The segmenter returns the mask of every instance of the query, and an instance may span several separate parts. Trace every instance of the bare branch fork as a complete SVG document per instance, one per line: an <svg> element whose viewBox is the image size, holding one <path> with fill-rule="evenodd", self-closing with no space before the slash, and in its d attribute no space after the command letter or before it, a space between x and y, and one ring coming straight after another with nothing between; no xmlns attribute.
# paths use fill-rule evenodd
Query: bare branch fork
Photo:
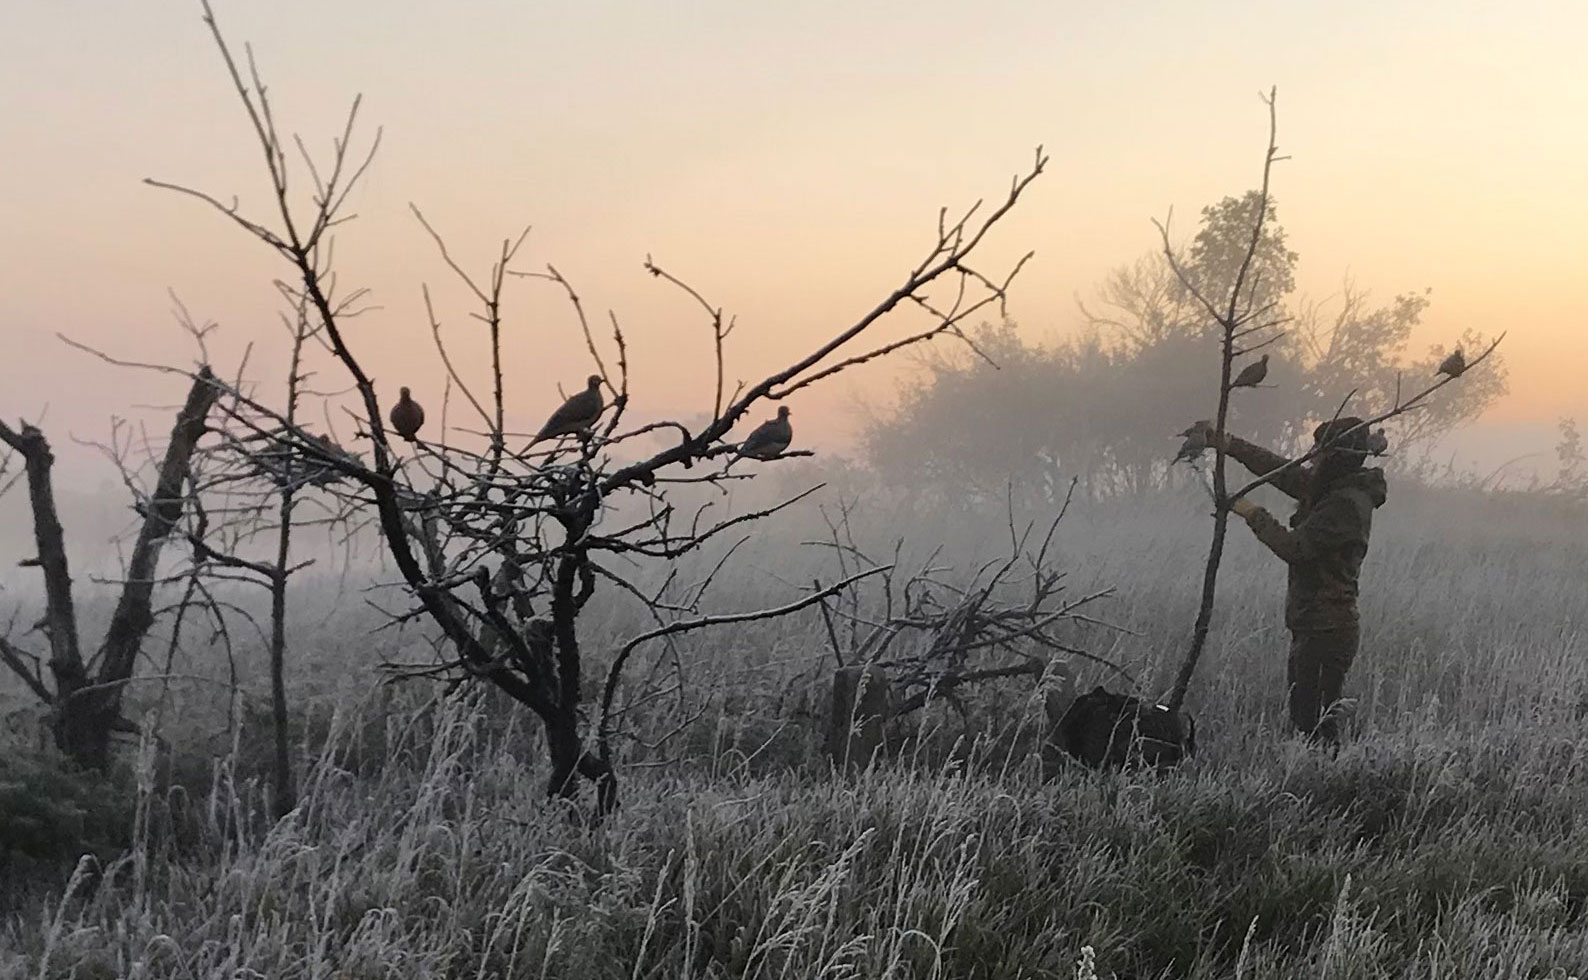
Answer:
<svg viewBox="0 0 1588 980"><path fill-rule="evenodd" d="M1482 353L1468 361L1460 375L1442 377L1419 392L1402 400L1398 392L1389 408L1339 432L1328 439L1271 471L1259 476L1229 495L1230 504L1278 478L1282 474L1349 440L1356 433L1366 431L1379 424L1422 408L1430 396L1488 359L1507 335L1508 331L1500 334ZM1340 418L1355 396L1354 390L1343 399L1330 421Z"/></svg>
<svg viewBox="0 0 1588 980"><path fill-rule="evenodd" d="M1049 159L1039 146L1032 167L1025 175L1014 178L1007 199L977 224L970 223L980 205L971 207L957 223L946 227L940 218L938 240L925 258L887 298L809 355L753 385L735 399L698 436L651 458L619 469L602 484L605 493L653 474L658 467L708 455L713 446L761 399L781 400L801 389L856 366L946 333L952 334L964 320L992 303L1005 303L1007 288L1032 254L1020 258L1011 271L982 298L938 315L942 318L930 329L817 368L824 360L843 349L903 303L925 301L920 291L949 272L973 277L979 282L991 282L968 268L967 260L991 228L1013 208L1031 182L1043 172ZM700 294L648 260L646 267L652 274L681 286L708 311L716 310Z"/></svg>
<svg viewBox="0 0 1588 980"><path fill-rule="evenodd" d="M883 565L857 572L829 586L821 587L804 597L779 607L742 613L705 615L691 619L669 622L635 636L619 649L610 666L603 692L598 739L600 756L607 764L611 764L612 707L624 665L638 647L651 640L715 626L747 623L779 618L821 603L826 599L839 594L866 578L891 571L893 565Z"/></svg>

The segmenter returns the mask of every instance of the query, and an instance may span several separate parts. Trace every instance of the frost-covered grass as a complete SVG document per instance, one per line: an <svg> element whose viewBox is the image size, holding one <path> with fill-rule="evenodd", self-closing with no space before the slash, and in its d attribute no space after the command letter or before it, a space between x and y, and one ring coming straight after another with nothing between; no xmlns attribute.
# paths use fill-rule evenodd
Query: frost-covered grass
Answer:
<svg viewBox="0 0 1588 980"><path fill-rule="evenodd" d="M1588 975L1588 722L1582 719L1588 610L1588 526L1582 514L1523 499L1391 490L1365 574L1364 649L1348 688L1360 701L1351 742L1334 758L1283 736L1282 569L1236 528L1211 649L1193 699L1203 750L1189 766L1164 776L1064 773L1046 785L998 739L838 777L820 761L815 719L829 657L819 618L696 638L679 648L683 682L639 723L649 739L698 714L690 729L654 748L626 746L622 811L595 829L546 807L532 728L478 694L440 701L429 688L390 700L341 696L304 727L308 769L299 811L273 827L259 819L247 739L205 779L170 790L152 752L130 767L127 834L67 882L30 864L28 901L0 925L0 975L62 977L962 977L1537 978ZM1088 637L1160 691L1189 631L1207 525L1205 504L1190 495L1076 507L1057 540L1075 592L1110 583L1120 590L1105 614L1137 635ZM783 596L825 568L806 525L771 529L747 550L720 609ZM863 503L855 518L860 536L882 544L907 526L946 528L946 553L965 568L997 551L1002 518L923 524L906 516L869 520ZM298 676L367 678L368 651L345 636ZM0 790L73 794L14 760L0 774ZM990 730L1028 710L1011 687L975 702ZM618 638L632 625L619 611L591 622L591 637ZM651 658L670 671L672 651Z"/></svg>

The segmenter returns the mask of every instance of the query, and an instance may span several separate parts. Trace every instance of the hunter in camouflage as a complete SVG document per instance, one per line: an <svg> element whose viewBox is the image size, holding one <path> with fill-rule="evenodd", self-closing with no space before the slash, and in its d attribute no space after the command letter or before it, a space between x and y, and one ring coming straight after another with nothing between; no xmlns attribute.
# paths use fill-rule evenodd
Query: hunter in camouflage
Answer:
<svg viewBox="0 0 1588 980"><path fill-rule="evenodd" d="M1337 702L1359 646L1358 596L1360 568L1369 544L1374 510L1386 501L1386 482L1382 469L1364 467L1364 458L1371 453L1369 432L1357 417L1344 417L1318 426L1314 432L1315 446L1329 446L1307 465L1288 469L1271 481L1273 486L1299 502L1287 527L1262 507L1242 498L1231 509L1244 519L1258 539L1289 566L1285 622L1292 635L1288 665L1289 711L1296 729L1327 744L1338 742L1339 718L1329 709ZM1258 476L1271 473L1290 461L1279 455L1241 439L1227 435L1224 451Z"/></svg>

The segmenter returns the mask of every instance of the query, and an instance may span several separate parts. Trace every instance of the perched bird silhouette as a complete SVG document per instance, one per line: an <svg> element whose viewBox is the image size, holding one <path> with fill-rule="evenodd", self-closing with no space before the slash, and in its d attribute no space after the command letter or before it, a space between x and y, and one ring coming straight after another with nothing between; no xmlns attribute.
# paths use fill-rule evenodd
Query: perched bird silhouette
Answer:
<svg viewBox="0 0 1588 980"><path fill-rule="evenodd" d="M1268 368L1269 354L1264 354L1257 362L1250 364L1243 368L1231 384L1231 388L1256 386L1266 378Z"/></svg>
<svg viewBox="0 0 1588 980"><path fill-rule="evenodd" d="M788 406L780 406L776 418L764 422L750 433L738 448L735 458L750 458L764 460L775 457L787 449L792 439L792 429L788 420L790 413Z"/></svg>
<svg viewBox="0 0 1588 980"><path fill-rule="evenodd" d="M411 398L409 387L401 387L399 400L392 408L389 414L389 418L394 431L408 442L416 442L416 434L424 424L425 416L423 408Z"/></svg>
<svg viewBox="0 0 1588 980"><path fill-rule="evenodd" d="M1376 456L1386 454L1388 447L1388 441L1385 431L1382 427L1368 434L1366 446L1369 453Z"/></svg>
<svg viewBox="0 0 1588 980"><path fill-rule="evenodd" d="M1201 457L1208 447L1207 437L1212 428L1210 420L1201 420L1176 435L1184 437L1184 441L1172 462L1178 462L1182 460L1193 461Z"/></svg>
<svg viewBox="0 0 1588 980"><path fill-rule="evenodd" d="M597 421L605 407L601 390L602 376L593 374L588 377L586 389L570 397L551 415L529 445L533 446L541 441L586 431Z"/></svg>
<svg viewBox="0 0 1588 980"><path fill-rule="evenodd" d="M1446 375L1452 378L1458 377L1467 369L1462 350L1458 347L1440 363L1436 373Z"/></svg>

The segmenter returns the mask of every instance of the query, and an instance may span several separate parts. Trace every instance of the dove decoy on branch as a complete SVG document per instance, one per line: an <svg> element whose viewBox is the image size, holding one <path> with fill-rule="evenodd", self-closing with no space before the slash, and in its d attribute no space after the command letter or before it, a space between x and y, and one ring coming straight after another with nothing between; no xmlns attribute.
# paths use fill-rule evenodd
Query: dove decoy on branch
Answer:
<svg viewBox="0 0 1588 980"><path fill-rule="evenodd" d="M605 406L601 390L602 376L593 374L587 378L587 388L568 398L547 420L530 444L532 446L542 441L566 435L585 432L598 420Z"/></svg>
<svg viewBox="0 0 1588 980"><path fill-rule="evenodd" d="M1265 354L1257 361L1244 367L1231 383L1231 388L1244 387L1255 387L1265 379L1268 369L1269 355Z"/></svg>
<svg viewBox="0 0 1588 980"><path fill-rule="evenodd" d="M750 433L738 448L735 458L749 458L764 460L776 457L787 449L792 439L792 428L788 420L790 413L788 406L780 406L776 418L764 422Z"/></svg>
<svg viewBox="0 0 1588 980"><path fill-rule="evenodd" d="M1376 456L1383 456L1388 451L1388 440L1385 431L1382 427L1368 434L1366 441L1366 447L1369 454Z"/></svg>
<svg viewBox="0 0 1588 980"><path fill-rule="evenodd" d="M394 431L408 442L415 442L417 433L424 424L425 416L423 408L411 398L409 387L401 387L399 399L389 412L389 419Z"/></svg>
<svg viewBox="0 0 1588 980"><path fill-rule="evenodd" d="M1458 347L1441 362L1437 370L1437 374L1447 375L1452 378L1459 377L1466 369L1466 363L1461 349Z"/></svg>
<svg viewBox="0 0 1588 980"><path fill-rule="evenodd" d="M1194 461L1200 458L1208 447L1207 435L1212 431L1210 421L1203 420L1176 434L1185 438L1172 463L1182 461Z"/></svg>

